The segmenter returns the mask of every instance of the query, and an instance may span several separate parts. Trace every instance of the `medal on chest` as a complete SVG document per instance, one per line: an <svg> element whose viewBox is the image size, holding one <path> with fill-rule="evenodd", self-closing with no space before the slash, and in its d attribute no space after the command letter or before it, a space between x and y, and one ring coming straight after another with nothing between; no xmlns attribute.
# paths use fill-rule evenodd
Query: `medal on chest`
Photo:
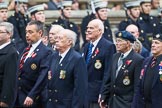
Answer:
<svg viewBox="0 0 162 108"><path fill-rule="evenodd" d="M161 83L162 81L162 60L159 65L159 73L160 77L159 75L160 78Z"/></svg>
<svg viewBox="0 0 162 108"><path fill-rule="evenodd" d="M102 66L101 62L99 61L101 60L96 60L95 64L94 65L96 69L100 69Z"/></svg>
<svg viewBox="0 0 162 108"><path fill-rule="evenodd" d="M125 70L124 73L125 76L123 80L123 84L126 86L130 85L130 79L128 75L128 70Z"/></svg>

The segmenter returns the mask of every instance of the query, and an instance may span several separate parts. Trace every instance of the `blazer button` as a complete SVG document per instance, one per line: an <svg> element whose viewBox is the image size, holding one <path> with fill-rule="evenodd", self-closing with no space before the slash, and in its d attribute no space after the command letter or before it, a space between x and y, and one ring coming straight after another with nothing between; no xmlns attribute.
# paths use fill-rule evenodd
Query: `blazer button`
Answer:
<svg viewBox="0 0 162 108"><path fill-rule="evenodd" d="M113 95L116 96L116 94Z"/></svg>
<svg viewBox="0 0 162 108"><path fill-rule="evenodd" d="M50 102L53 100L49 99Z"/></svg>
<svg viewBox="0 0 162 108"><path fill-rule="evenodd" d="M57 90L53 90L56 92L57 94Z"/></svg>
<svg viewBox="0 0 162 108"><path fill-rule="evenodd" d="M21 80L20 76L18 79L19 80Z"/></svg>
<svg viewBox="0 0 162 108"><path fill-rule="evenodd" d="M49 92L52 92L52 90L49 90Z"/></svg>
<svg viewBox="0 0 162 108"><path fill-rule="evenodd" d="M57 98L55 101L56 102L58 102Z"/></svg>
<svg viewBox="0 0 162 108"><path fill-rule="evenodd" d="M113 85L114 89L116 86L117 85Z"/></svg>
<svg viewBox="0 0 162 108"><path fill-rule="evenodd" d="M18 89L21 90L21 87L19 85Z"/></svg>

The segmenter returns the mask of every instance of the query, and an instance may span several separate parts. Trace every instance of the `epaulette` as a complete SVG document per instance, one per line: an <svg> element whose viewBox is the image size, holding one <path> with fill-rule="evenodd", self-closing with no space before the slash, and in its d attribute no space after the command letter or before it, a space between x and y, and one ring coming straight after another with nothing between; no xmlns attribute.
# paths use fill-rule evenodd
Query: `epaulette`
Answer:
<svg viewBox="0 0 162 108"><path fill-rule="evenodd" d="M70 25L71 29L73 26L73 24L71 22Z"/></svg>
<svg viewBox="0 0 162 108"><path fill-rule="evenodd" d="M153 18L154 17L150 16L150 19L153 20Z"/></svg>
<svg viewBox="0 0 162 108"><path fill-rule="evenodd" d="M143 20L143 18L141 17L138 18L141 20Z"/></svg>
<svg viewBox="0 0 162 108"><path fill-rule="evenodd" d="M58 22L58 20L55 20L55 22Z"/></svg>
<svg viewBox="0 0 162 108"><path fill-rule="evenodd" d="M141 30L141 33L144 33L144 30Z"/></svg>

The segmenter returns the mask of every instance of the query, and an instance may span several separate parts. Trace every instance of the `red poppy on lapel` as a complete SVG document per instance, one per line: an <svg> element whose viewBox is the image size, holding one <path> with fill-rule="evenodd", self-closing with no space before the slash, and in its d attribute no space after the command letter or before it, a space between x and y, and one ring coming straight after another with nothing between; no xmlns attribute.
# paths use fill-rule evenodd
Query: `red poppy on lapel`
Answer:
<svg viewBox="0 0 162 108"><path fill-rule="evenodd" d="M159 65L160 66L162 66L162 60Z"/></svg>
<svg viewBox="0 0 162 108"><path fill-rule="evenodd" d="M133 60L127 60L126 63L126 65L130 65L132 61Z"/></svg>
<svg viewBox="0 0 162 108"><path fill-rule="evenodd" d="M140 74L140 78L141 80L144 75L144 69L142 69Z"/></svg>
<svg viewBox="0 0 162 108"><path fill-rule="evenodd" d="M37 54L36 53L32 53L31 57L34 58Z"/></svg>
<svg viewBox="0 0 162 108"><path fill-rule="evenodd" d="M94 58L99 52L99 48L96 48L94 55L91 57Z"/></svg>

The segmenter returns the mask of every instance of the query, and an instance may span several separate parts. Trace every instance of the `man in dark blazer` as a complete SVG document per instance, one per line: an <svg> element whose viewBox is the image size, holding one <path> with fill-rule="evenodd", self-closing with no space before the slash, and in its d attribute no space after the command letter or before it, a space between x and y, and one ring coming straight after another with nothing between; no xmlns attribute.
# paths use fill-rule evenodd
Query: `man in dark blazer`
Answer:
<svg viewBox="0 0 162 108"><path fill-rule="evenodd" d="M132 45L135 40L135 37L130 33L126 31L121 31L116 34L116 46L118 53L114 54L112 60L113 58L112 64L111 62L111 67L103 85L101 95L99 100L101 108L104 108L106 103L110 108L131 108L131 104L133 100L133 97L135 93L135 89L138 83L139 79L140 71L143 59L143 57L138 54L132 49Z"/></svg>
<svg viewBox="0 0 162 108"><path fill-rule="evenodd" d="M133 108L161 108L162 104L161 99L162 101L162 92L161 94L162 88L162 34L158 34L154 36L153 35L152 48L151 46L151 51L153 55L153 56L150 57L146 59L145 60L142 66L140 77L140 80L139 85L136 91L137 91L136 95L135 95L133 104Z"/></svg>
<svg viewBox="0 0 162 108"><path fill-rule="evenodd" d="M93 19L95 20L90 21L87 27L86 36L87 41L89 41L90 42L85 45L83 55L85 59L87 64L88 74L88 94L89 108L99 108L99 104L97 103L100 91L104 76L106 76L109 68L110 63L111 65L111 60L112 56L115 52L115 45L111 42L105 39L102 35L104 32L104 26L102 21L98 19ZM93 44L92 53L91 51L91 56L89 56L89 47L92 43Z"/></svg>
<svg viewBox="0 0 162 108"><path fill-rule="evenodd" d="M1 22L0 25L0 107L7 107L12 108L13 103L15 98L16 84L16 78L17 66L18 54L16 49L14 45L14 44L11 43L11 38L13 35L13 25L11 23L5 22Z"/></svg>
<svg viewBox="0 0 162 108"><path fill-rule="evenodd" d="M48 67L49 69L49 63L48 65L49 59L47 58L51 55L52 51L45 46L42 42L41 39L42 34L43 36L43 23L42 23L39 21L33 21L29 22L26 28L26 39L30 47L25 48L25 49L21 57L19 62L18 81L18 91L16 103L16 107L21 106L19 107L24 107L39 108L40 94L44 87L47 75Z"/></svg>
<svg viewBox="0 0 162 108"><path fill-rule="evenodd" d="M51 59L50 68L48 72L48 83L47 87L48 91L48 98L46 108L87 108L86 105L86 93L88 85L88 77L86 68L86 64L84 60L81 55L72 48L73 47L74 47L76 39L76 35L75 32L72 31L67 29L63 29L57 34L58 38L56 40L56 50L57 48L58 52L54 53Z"/></svg>

